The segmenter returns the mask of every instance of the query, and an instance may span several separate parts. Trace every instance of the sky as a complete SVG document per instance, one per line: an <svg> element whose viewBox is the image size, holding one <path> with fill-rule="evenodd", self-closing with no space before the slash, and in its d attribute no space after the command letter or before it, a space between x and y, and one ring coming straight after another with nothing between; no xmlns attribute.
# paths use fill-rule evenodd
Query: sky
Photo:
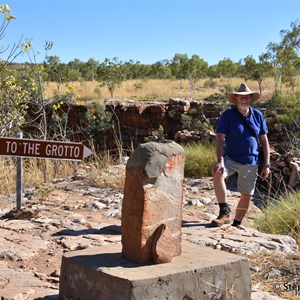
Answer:
<svg viewBox="0 0 300 300"><path fill-rule="evenodd" d="M61 63L67 63L76 59L86 63L91 58L101 63L107 58L112 59L116 57L123 62L130 60L144 64L150 64L167 59L171 60L175 54L187 54L189 58L195 54L212 66L222 60L228 58L235 62L242 60L250 54L256 61L259 55L266 52L267 46L270 42L281 42L280 31L291 29L291 23L300 20L300 0L294 0L4 0L1 4L8 4L16 18L10 22L1 41L2 50L20 41L31 40L32 44L31 60L38 63L43 61L46 55L59 57ZM30 62L28 54L16 57L15 62ZM53 48L46 54L44 50L45 41L53 42ZM1 59L5 58L5 52L0 54Z"/></svg>

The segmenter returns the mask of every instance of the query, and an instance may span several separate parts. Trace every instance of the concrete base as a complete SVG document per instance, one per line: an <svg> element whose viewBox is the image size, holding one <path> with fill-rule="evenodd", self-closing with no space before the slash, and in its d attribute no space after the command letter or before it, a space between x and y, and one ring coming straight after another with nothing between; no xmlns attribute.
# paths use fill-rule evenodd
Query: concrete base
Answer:
<svg viewBox="0 0 300 300"><path fill-rule="evenodd" d="M140 265L123 258L121 252L122 248L121 244L88 249L66 253L62 259L59 295L60 300L121 300L133 299L137 300L146 299L152 300L156 299L183 300L220 299L251 300L251 279L248 259L222 251L207 248L184 242L182 246L182 255L173 258L172 263Z"/></svg>

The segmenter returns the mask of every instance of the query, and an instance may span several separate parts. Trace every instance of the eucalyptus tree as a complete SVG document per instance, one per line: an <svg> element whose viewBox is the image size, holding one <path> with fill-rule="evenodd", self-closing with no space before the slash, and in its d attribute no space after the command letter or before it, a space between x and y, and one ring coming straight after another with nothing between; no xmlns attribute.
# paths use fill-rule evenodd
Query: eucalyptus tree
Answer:
<svg viewBox="0 0 300 300"><path fill-rule="evenodd" d="M188 69L188 65L189 59L187 54L175 54L173 58L170 63L170 68L173 76L178 79L183 80L188 79L189 72Z"/></svg>
<svg viewBox="0 0 300 300"><path fill-rule="evenodd" d="M112 98L114 97L114 93L116 88L121 86L123 81L126 79L126 75L124 72L125 68L123 65L122 61L121 61L116 57L115 57L111 60L107 58L101 63L100 64L97 70L97 81L101 82L100 83L100 86L107 86L108 89Z"/></svg>
<svg viewBox="0 0 300 300"><path fill-rule="evenodd" d="M266 59L271 63L274 68L275 72L275 90L282 88L282 84L285 83L294 86L295 84L295 79L300 73L300 59L299 55L300 47L300 26L299 21L295 21L290 24L291 28L290 30L280 30L281 41L278 43L270 42L267 47L267 52L265 55Z"/></svg>
<svg viewBox="0 0 300 300"><path fill-rule="evenodd" d="M219 75L219 77L225 77L227 78L234 77L237 75L239 68L238 64L233 62L230 58L225 58L217 63L217 71Z"/></svg>
<svg viewBox="0 0 300 300"><path fill-rule="evenodd" d="M123 64L123 68L125 76L126 76L126 80L130 80L131 79L136 80L140 80L148 78L150 78L152 74L152 66L150 65L142 64L138 61L134 62L133 60L129 60Z"/></svg>
<svg viewBox="0 0 300 300"><path fill-rule="evenodd" d="M171 69L168 66L169 62L166 60L161 60L163 61L158 61L155 63L151 65L151 76L152 78L161 79L171 79L172 77Z"/></svg>
<svg viewBox="0 0 300 300"><path fill-rule="evenodd" d="M65 74L67 76L67 80L70 81L80 81L84 80L87 81L91 81L95 80L96 72L99 65L99 62L94 59L90 58L86 63L79 60L80 59L75 59L67 63L67 65L66 65L69 70L70 71Z"/></svg>
<svg viewBox="0 0 300 300"><path fill-rule="evenodd" d="M76 77L78 78L73 81L81 81L83 79L82 74L82 72L86 64L78 59L74 59L74 60L68 62L67 65L67 66L69 70L72 70L71 75L72 73L74 77ZM69 78L67 78L67 80L72 80Z"/></svg>
<svg viewBox="0 0 300 300"><path fill-rule="evenodd" d="M46 57L43 63L46 79L47 81L62 82L61 74L60 70L59 72L61 66L60 59L58 56L46 56Z"/></svg>
<svg viewBox="0 0 300 300"><path fill-rule="evenodd" d="M242 70L242 76L244 77L245 81L248 80L253 80L258 82L260 93L262 93L262 84L265 79L273 75L273 68L271 64L267 61L266 56L265 54L261 54L259 57L259 62L255 62L257 61L251 56L247 56L244 60L244 64Z"/></svg>
<svg viewBox="0 0 300 300"><path fill-rule="evenodd" d="M207 73L208 77L213 78L218 78L220 77L219 74L218 66L216 65L212 65L208 67Z"/></svg>
<svg viewBox="0 0 300 300"><path fill-rule="evenodd" d="M96 77L96 75L97 69L99 65L99 61L96 60L92 58L90 58L83 67L83 70L81 70L82 75L85 80L89 80L94 81Z"/></svg>
<svg viewBox="0 0 300 300"><path fill-rule="evenodd" d="M194 54L188 62L188 74L189 78L190 88L192 91L195 87L195 85L198 80L207 76L208 70L208 63L206 62L197 55Z"/></svg>
<svg viewBox="0 0 300 300"><path fill-rule="evenodd" d="M130 69L130 73L131 79L145 79L151 77L151 73L152 69L151 70L151 65L144 64L140 64L139 62L136 63L131 65Z"/></svg>
<svg viewBox="0 0 300 300"><path fill-rule="evenodd" d="M135 79L143 79L149 77L149 75L151 72L151 66L142 64L138 61L134 62L133 60L130 60L126 62L125 61L122 67L126 80Z"/></svg>

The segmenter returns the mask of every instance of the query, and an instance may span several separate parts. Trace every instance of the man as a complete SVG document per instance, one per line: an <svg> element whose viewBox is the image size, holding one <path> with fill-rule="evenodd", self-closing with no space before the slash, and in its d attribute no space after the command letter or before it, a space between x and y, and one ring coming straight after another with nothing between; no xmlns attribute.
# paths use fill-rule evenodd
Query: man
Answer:
<svg viewBox="0 0 300 300"><path fill-rule="evenodd" d="M228 96L228 100L236 106L223 112L218 123L216 131L216 152L217 162L212 171L213 177L214 188L220 211L219 216L211 222L211 226L218 227L230 223L230 210L227 203L227 195L225 179L234 173L238 173L237 189L241 194L236 210L235 218L232 224L234 226L239 227L248 209L250 203L251 197L254 193L257 175L258 175L258 151L259 147L258 143L258 139L263 148L264 158L264 164L260 175L264 180L269 176L270 170L270 165L269 156L270 158L269 144L267 136L268 131L266 123L262 113L257 109L250 106L260 98L260 94L256 92L252 92L246 84L243 82L237 90ZM255 137L249 126L250 126L256 134ZM249 124L248 126L244 122Z"/></svg>

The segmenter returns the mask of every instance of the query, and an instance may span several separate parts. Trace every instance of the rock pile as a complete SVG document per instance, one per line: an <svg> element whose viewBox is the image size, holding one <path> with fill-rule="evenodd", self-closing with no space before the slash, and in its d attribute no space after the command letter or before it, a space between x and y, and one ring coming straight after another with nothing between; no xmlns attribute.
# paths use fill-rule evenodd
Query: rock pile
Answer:
<svg viewBox="0 0 300 300"><path fill-rule="evenodd" d="M275 191L285 188L287 186L291 188L295 188L299 186L300 180L300 159L296 157L291 153L286 153L285 155L281 155L277 152L272 152L270 158L272 175L271 180L272 189Z"/></svg>

